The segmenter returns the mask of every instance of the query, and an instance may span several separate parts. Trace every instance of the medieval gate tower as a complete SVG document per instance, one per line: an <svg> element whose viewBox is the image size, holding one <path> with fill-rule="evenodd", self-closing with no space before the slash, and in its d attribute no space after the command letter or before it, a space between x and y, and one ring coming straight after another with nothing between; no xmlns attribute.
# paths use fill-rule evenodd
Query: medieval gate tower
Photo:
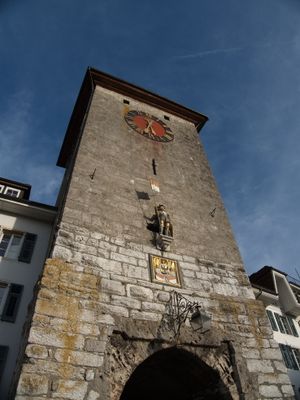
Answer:
<svg viewBox="0 0 300 400"><path fill-rule="evenodd" d="M120 400L281 399L292 399L293 395L279 349L273 339L263 306L255 300L219 194L197 134L208 118L169 100L90 68L86 75L72 115L57 164L67 169L59 198L60 213L50 255L41 278L16 395L18 400L37 399Z"/></svg>

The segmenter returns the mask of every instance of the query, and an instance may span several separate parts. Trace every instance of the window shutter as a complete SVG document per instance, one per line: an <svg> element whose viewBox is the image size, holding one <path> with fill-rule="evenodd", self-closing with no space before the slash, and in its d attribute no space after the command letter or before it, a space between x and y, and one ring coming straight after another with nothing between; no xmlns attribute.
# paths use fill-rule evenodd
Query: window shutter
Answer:
<svg viewBox="0 0 300 400"><path fill-rule="evenodd" d="M266 310L267 312L268 317L270 321L272 328L274 331L278 331L278 328L273 315L273 312L269 310Z"/></svg>
<svg viewBox="0 0 300 400"><path fill-rule="evenodd" d="M4 370L7 357L8 351L9 348L6 346L2 346L1 344L0 349L0 381Z"/></svg>
<svg viewBox="0 0 300 400"><path fill-rule="evenodd" d="M290 327L287 319L286 316L281 316L281 320L284 328L285 333L291 335L292 335L291 329Z"/></svg>
<svg viewBox="0 0 300 400"><path fill-rule="evenodd" d="M23 289L22 285L15 284L11 284L9 290L6 300L1 318L2 321L10 322L14 322L16 318L17 313Z"/></svg>
<svg viewBox="0 0 300 400"><path fill-rule="evenodd" d="M280 331L281 333L285 333L285 330L282 323L281 316L278 314L274 312L275 317Z"/></svg>
<svg viewBox="0 0 300 400"><path fill-rule="evenodd" d="M288 322L289 324L293 335L297 337L299 336L295 326L294 323L293 319L289 316L287 316Z"/></svg>
<svg viewBox="0 0 300 400"><path fill-rule="evenodd" d="M297 363L296 358L294 354L293 349L289 346L287 344L286 348L287 347L290 360L290 369L299 370L298 364Z"/></svg>
<svg viewBox="0 0 300 400"><path fill-rule="evenodd" d="M283 358L285 364L287 368L290 368L289 358L287 352L286 346L282 344L279 344L279 347L281 351Z"/></svg>
<svg viewBox="0 0 300 400"><path fill-rule="evenodd" d="M31 260L35 244L37 237L37 235L30 233L26 233L24 239L22 247L19 255L18 260L22 262L29 263L31 262Z"/></svg>
<svg viewBox="0 0 300 400"><path fill-rule="evenodd" d="M300 367L300 354L299 349L297 349L293 348L293 352L295 357L297 361L298 367Z"/></svg>
<svg viewBox="0 0 300 400"><path fill-rule="evenodd" d="M295 367L295 361L292 353L292 349L287 345L279 344L283 357L285 363L287 368L290 369L298 369L296 368Z"/></svg>
<svg viewBox="0 0 300 400"><path fill-rule="evenodd" d="M5 254L12 236L11 233L8 233L4 231L1 239L0 246L0 256L5 256Z"/></svg>

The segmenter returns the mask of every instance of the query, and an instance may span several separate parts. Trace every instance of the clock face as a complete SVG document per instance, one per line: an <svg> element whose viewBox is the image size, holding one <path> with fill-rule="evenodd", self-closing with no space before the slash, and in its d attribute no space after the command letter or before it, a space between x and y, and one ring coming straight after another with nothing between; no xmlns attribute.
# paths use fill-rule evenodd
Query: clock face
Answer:
<svg viewBox="0 0 300 400"><path fill-rule="evenodd" d="M171 130L164 122L153 116L141 111L132 110L128 112L125 116L125 120L129 126L137 132L146 137L152 140L162 142L168 142L174 140L174 135Z"/></svg>

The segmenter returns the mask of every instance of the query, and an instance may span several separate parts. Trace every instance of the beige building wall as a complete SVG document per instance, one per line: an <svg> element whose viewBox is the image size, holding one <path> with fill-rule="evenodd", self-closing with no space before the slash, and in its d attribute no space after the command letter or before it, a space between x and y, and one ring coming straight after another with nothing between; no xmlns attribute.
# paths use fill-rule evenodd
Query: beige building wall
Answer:
<svg viewBox="0 0 300 400"><path fill-rule="evenodd" d="M37 237L30 263L25 263L9 257L0 257L0 282L8 285L5 293L6 297L10 284L17 284L23 286L23 288L15 320L11 322L0 320L0 346L8 346L8 352L0 384L0 398L4 400L8 398L8 393L11 386L16 363L24 333L23 329L28 313L28 308L33 296L34 287L43 268L49 243L52 224L55 217L55 212L41 209L36 212L35 208L21 203L14 202L14 200L0 199L0 242L4 231L12 232L31 233L37 235ZM2 318L6 298L2 298L0 306L0 314Z"/></svg>

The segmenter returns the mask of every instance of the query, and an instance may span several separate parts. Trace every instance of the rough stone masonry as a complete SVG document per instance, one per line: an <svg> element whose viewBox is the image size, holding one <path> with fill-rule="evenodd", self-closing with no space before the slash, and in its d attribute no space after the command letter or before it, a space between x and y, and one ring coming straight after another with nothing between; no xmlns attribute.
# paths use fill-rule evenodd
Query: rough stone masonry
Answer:
<svg viewBox="0 0 300 400"><path fill-rule="evenodd" d="M152 355L174 348L182 349L194 355L218 375L230 399L293 399L293 393L278 346L272 337L272 332L262 304L254 298L222 201L218 192L196 129L205 123L204 117L170 101L94 70L88 70L71 119L58 164L67 168L59 200L60 214L50 256L46 263L37 291L37 296L15 396L17 400L36 399L118 400L134 370ZM179 338L175 344L170 332L161 330L161 321L173 287L152 282L149 270L149 255L162 255L155 245L154 233L147 229L147 221L153 216L155 208L160 203L165 204L172 219L174 238L170 250L163 255L179 262L182 287L175 290L188 298L199 302L212 316L212 325L209 332L203 334L195 333L187 323L181 330ZM163 120L174 133L174 140L167 143L156 142L137 133L126 124L124 117L129 110L139 110ZM149 180L153 175L153 158L157 166L156 177L161 191L156 194L151 191ZM141 198L138 193L148 194Z"/></svg>

